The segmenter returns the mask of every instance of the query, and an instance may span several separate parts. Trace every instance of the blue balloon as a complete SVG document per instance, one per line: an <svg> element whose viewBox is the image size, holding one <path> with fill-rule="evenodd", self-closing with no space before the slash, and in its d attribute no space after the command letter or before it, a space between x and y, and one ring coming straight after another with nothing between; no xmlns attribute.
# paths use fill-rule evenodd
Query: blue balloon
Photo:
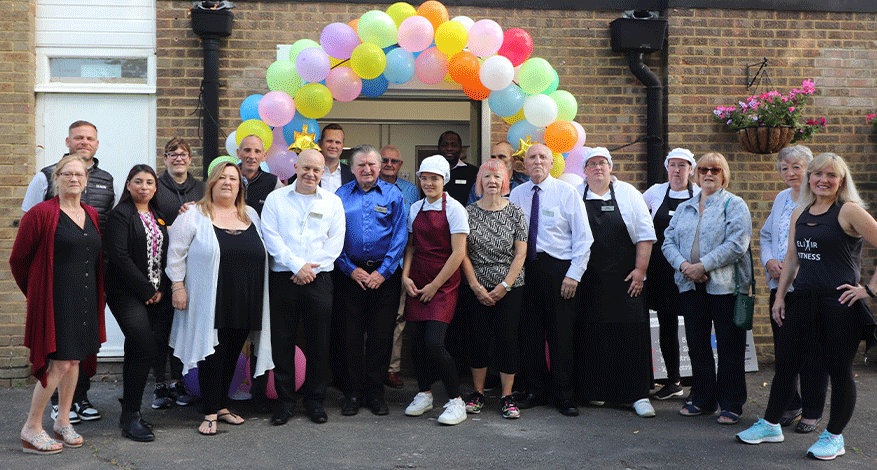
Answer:
<svg viewBox="0 0 877 470"><path fill-rule="evenodd" d="M507 135L507 141L513 143L518 143L520 139L527 139L527 136L530 136L531 140L535 141L534 137L540 129L529 122L525 119L523 119L510 126Z"/></svg>
<svg viewBox="0 0 877 470"><path fill-rule="evenodd" d="M246 121L252 119L260 119L258 108L259 103L263 96L262 94L253 94L244 99L240 107L240 116L242 121Z"/></svg>
<svg viewBox="0 0 877 470"><path fill-rule="evenodd" d="M401 48L395 48L386 55L386 67L383 73L388 81L397 84L402 84L407 82L413 78L415 71L415 66L414 55L410 52Z"/></svg>
<svg viewBox="0 0 877 470"><path fill-rule="evenodd" d="M504 89L492 91L489 96L488 101L491 110L499 116L504 117L512 116L519 112L523 106L526 96L519 86L513 83Z"/></svg>
<svg viewBox="0 0 877 470"><path fill-rule="evenodd" d="M307 124L307 134L315 134L314 141L319 143L320 135L320 128L318 122L314 119L310 119L302 116L297 110L294 117L288 124L283 127L283 132L286 142L291 143L295 141L295 137L294 132L302 132L303 126Z"/></svg>
<svg viewBox="0 0 877 470"><path fill-rule="evenodd" d="M389 84L387 78L382 74L374 79L369 80L365 79L362 80L363 84L361 94L366 97L378 97L384 94L387 89Z"/></svg>

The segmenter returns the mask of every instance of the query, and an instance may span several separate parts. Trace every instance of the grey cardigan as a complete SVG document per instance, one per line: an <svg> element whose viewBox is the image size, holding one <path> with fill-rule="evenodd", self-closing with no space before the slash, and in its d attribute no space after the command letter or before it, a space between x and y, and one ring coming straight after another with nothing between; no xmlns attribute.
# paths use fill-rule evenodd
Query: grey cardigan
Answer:
<svg viewBox="0 0 877 470"><path fill-rule="evenodd" d="M734 261L739 259L740 291L747 291L750 283L750 259L746 254L750 243L752 228L751 216L745 201L722 188L708 197L700 223L699 238L700 258L709 278L706 284L706 292L714 295L733 294L735 290ZM695 288L695 284L683 276L679 270L683 262L690 261L690 256L700 216L699 205L701 195L679 204L665 232L665 240L661 248L670 265L676 269L675 281L681 293ZM727 200L727 218L724 212Z"/></svg>

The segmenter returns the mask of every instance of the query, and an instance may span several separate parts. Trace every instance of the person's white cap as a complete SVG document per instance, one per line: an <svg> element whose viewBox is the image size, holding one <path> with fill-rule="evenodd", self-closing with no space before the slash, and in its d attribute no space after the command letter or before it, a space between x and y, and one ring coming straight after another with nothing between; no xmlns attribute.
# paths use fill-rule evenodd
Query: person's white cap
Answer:
<svg viewBox="0 0 877 470"><path fill-rule="evenodd" d="M694 154L687 149L681 148L673 148L669 153L665 159L664 163L665 169L668 169L668 164L670 159L681 159L689 162L692 167L696 166L696 162L694 158Z"/></svg>
<svg viewBox="0 0 877 470"><path fill-rule="evenodd" d="M583 165L587 163L589 159L600 156L606 158L610 166L610 171L613 166L611 155L607 148L603 147L593 147L586 153L583 161Z"/></svg>
<svg viewBox="0 0 877 470"><path fill-rule="evenodd" d="M419 177L423 172L436 174L442 176L445 184L448 184L450 177L450 167L448 162L444 156L440 155L435 155L428 157L421 162L419 170L415 173Z"/></svg>

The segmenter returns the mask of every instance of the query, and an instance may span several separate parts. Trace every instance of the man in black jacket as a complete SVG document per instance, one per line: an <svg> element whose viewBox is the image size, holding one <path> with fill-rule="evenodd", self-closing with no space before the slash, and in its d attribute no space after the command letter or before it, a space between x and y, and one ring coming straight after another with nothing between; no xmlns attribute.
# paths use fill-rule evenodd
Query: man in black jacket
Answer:
<svg viewBox="0 0 877 470"><path fill-rule="evenodd" d="M460 135L453 131L448 130L439 137L438 147L439 153L445 157L451 168L451 178L445 185L445 190L452 197L465 206L467 202L470 191L476 180L478 171L478 167L465 163L460 157L462 150L462 141Z"/></svg>
<svg viewBox="0 0 877 470"><path fill-rule="evenodd" d="M276 175L263 171L260 166L266 157L264 145L260 137L252 134L243 138L237 151L237 157L241 160L240 167L246 188L246 195L245 200L247 204L255 209L260 216L266 196L275 189L282 187L282 183Z"/></svg>

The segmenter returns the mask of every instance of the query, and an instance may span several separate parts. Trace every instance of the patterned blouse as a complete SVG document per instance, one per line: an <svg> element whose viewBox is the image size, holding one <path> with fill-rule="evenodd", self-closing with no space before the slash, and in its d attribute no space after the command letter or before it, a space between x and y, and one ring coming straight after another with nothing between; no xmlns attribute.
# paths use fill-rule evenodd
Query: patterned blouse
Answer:
<svg viewBox="0 0 877 470"><path fill-rule="evenodd" d="M161 267L163 235L152 212L140 212L139 215L144 227L146 235L146 246L148 265L148 277L154 288L158 291L161 281Z"/></svg>
<svg viewBox="0 0 877 470"><path fill-rule="evenodd" d="M503 281L507 275L514 256L514 241L527 241L528 229L525 216L519 206L509 203L505 208L493 211L483 209L474 202L466 207L469 218L470 232L467 237L468 255L473 265L477 279L486 289L490 290ZM524 271L523 269L511 287L521 287L524 282Z"/></svg>

